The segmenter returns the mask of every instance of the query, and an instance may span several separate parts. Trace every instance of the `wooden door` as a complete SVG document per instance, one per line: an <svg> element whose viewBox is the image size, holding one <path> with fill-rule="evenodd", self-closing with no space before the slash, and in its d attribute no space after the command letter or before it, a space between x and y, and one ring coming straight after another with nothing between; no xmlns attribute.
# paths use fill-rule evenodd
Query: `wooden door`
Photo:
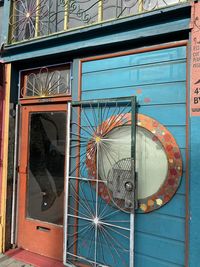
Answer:
<svg viewBox="0 0 200 267"><path fill-rule="evenodd" d="M66 105L46 105L24 106L21 113L22 118L21 129L20 152L20 162L19 171L20 181L19 185L18 228L18 246L30 251L56 259L62 259L63 251L63 212L64 186L65 152L66 120Z"/></svg>

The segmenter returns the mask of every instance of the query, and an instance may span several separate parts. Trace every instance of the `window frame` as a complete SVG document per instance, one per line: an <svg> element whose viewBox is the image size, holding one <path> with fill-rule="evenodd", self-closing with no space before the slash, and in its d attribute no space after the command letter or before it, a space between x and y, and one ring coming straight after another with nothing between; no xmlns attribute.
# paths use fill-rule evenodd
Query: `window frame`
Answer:
<svg viewBox="0 0 200 267"><path fill-rule="evenodd" d="M18 99L21 104L41 103L57 102L70 101L72 97L71 98L72 91L71 93L72 87L72 62L68 62L61 64L49 65L40 67L21 70L19 76L20 80L19 84ZM57 71L62 70L69 69L69 93L59 94L55 95L41 96L23 96L22 94L22 90L24 87L24 95L26 92L26 80L28 75L40 73L40 72L44 67L44 69L46 68L51 71Z"/></svg>

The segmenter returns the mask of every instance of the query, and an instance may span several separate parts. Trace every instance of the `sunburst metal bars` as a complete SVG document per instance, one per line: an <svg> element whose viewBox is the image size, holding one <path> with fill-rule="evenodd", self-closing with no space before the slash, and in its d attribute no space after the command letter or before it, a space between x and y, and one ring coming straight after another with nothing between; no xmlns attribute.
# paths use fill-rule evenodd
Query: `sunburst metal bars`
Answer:
<svg viewBox="0 0 200 267"><path fill-rule="evenodd" d="M136 121L135 116L135 97L122 98L87 101L73 102L68 104L68 123L67 146L66 182L66 187L64 249L64 261L65 265L70 267L74 266L115 267L134 267L134 222L135 200L135 126ZM131 137L128 141L120 138L110 138L111 133L127 126L131 119ZM128 158L123 158L120 152L125 145L128 150ZM119 145L119 150L113 149L117 142ZM132 197L127 199L127 195Z"/></svg>

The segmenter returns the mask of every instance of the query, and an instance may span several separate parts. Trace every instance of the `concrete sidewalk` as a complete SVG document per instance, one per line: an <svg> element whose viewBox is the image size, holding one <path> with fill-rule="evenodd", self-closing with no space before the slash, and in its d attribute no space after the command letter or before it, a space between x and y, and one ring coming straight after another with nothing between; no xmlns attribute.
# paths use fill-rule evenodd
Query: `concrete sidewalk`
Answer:
<svg viewBox="0 0 200 267"><path fill-rule="evenodd" d="M6 256L8 255L0 254L0 267L7 267L5 266L14 267L35 267L32 265L23 263L23 262L15 260L16 259Z"/></svg>

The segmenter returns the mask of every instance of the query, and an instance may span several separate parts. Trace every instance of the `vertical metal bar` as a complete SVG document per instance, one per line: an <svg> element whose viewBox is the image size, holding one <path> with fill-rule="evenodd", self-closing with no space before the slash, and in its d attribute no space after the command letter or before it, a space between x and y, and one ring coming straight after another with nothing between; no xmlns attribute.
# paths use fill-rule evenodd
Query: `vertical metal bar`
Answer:
<svg viewBox="0 0 200 267"><path fill-rule="evenodd" d="M64 30L67 30L68 29L68 25L69 11L69 1L68 0L64 0Z"/></svg>
<svg viewBox="0 0 200 267"><path fill-rule="evenodd" d="M19 71L19 77L18 90L18 101L20 99L21 95L21 79L22 75L21 77L21 71Z"/></svg>
<svg viewBox="0 0 200 267"><path fill-rule="evenodd" d="M70 84L69 85L69 90L70 88L69 94L72 94L72 89L73 75L73 65L74 64L70 63L70 70L69 71L70 75L69 73L70 77L70 81L69 79Z"/></svg>
<svg viewBox="0 0 200 267"><path fill-rule="evenodd" d="M95 189L96 193L96 197L95 202L96 200L95 209L95 237L94 242L95 240L94 256L95 266L97 266L97 245L98 227L98 197L99 179L99 141L98 143L97 141L96 163L97 161L96 168L96 187ZM98 125L100 125L100 105L97 101L97 116L98 116L97 120L97 124L96 126L98 130ZM91 107L93 108L92 105ZM98 136L98 131L97 134ZM95 113L95 110L94 111Z"/></svg>
<svg viewBox="0 0 200 267"><path fill-rule="evenodd" d="M95 253L94 258L95 262L95 266L97 266L97 242L98 226L98 189L99 185L98 178L98 169L99 153L99 143L97 143L97 158L96 171L97 175L96 180L96 198L95 213L95 217L96 221L95 226Z"/></svg>
<svg viewBox="0 0 200 267"><path fill-rule="evenodd" d="M17 189L16 191L17 180L18 170L17 172L18 160L18 141L19 123L19 105L16 105L16 109L15 126L15 133L14 150L14 163L13 180L13 185L12 202L12 208L11 225L11 244L15 244L15 239L16 221L16 195Z"/></svg>
<svg viewBox="0 0 200 267"><path fill-rule="evenodd" d="M103 20L103 0L99 0L98 7L98 22L102 22Z"/></svg>
<svg viewBox="0 0 200 267"><path fill-rule="evenodd" d="M34 80L32 81L33 87L31 88L33 88L32 92L32 96L35 96L35 92L36 84L36 79L32 79ZM36 75L38 75L37 73Z"/></svg>
<svg viewBox="0 0 200 267"><path fill-rule="evenodd" d="M59 73L59 74L58 78L59 76L58 80L57 93L58 95L60 91L60 83L61 77L61 73Z"/></svg>
<svg viewBox="0 0 200 267"><path fill-rule="evenodd" d="M135 162L135 148L136 144L135 140L136 132L136 102L135 97L132 97L131 100L131 157ZM134 166L134 170L135 172L135 168Z"/></svg>
<svg viewBox="0 0 200 267"><path fill-rule="evenodd" d="M17 16L13 13L16 13L16 8L15 10L16 2L17 1L13 1L12 0L11 5L12 18L11 25L9 27L9 34L8 39L11 44L12 42L12 38L15 34L14 33L14 26L13 26L16 21ZM20 31L19 30L17 27L16 31ZM14 40L14 42L17 41L19 40Z"/></svg>
<svg viewBox="0 0 200 267"><path fill-rule="evenodd" d="M143 11L143 0L138 0L138 13L142 13Z"/></svg>
<svg viewBox="0 0 200 267"><path fill-rule="evenodd" d="M66 176L65 183L65 192L64 211L64 244L63 249L64 251L63 256L63 260L66 265L67 263L67 244L68 240L67 236L68 232L67 226L68 228L68 205L69 187L69 179L70 161L70 131L71 113L71 104L69 101L67 111L67 126L66 145L66 165L65 178Z"/></svg>
<svg viewBox="0 0 200 267"><path fill-rule="evenodd" d="M55 12L56 10L55 16L56 14L55 23L55 32L58 32L58 14L59 16L58 9L58 0L56 0L56 1L55 6L56 4L55 10L56 8ZM54 1L55 1L55 0L54 0Z"/></svg>
<svg viewBox="0 0 200 267"><path fill-rule="evenodd" d="M40 13L39 15L40 7L39 9L40 4L40 0L36 0L36 13L35 28L35 37L38 37L39 35L39 17Z"/></svg>
<svg viewBox="0 0 200 267"><path fill-rule="evenodd" d="M134 233L135 217L134 213L130 213L130 267L134 267Z"/></svg>
<svg viewBox="0 0 200 267"><path fill-rule="evenodd" d="M136 102L135 97L132 97L131 100L131 173L132 171L134 182L133 180L134 185L134 189L136 185L135 180L135 159L136 141L135 139L136 135ZM135 196L133 202L134 200L133 210L130 215L130 267L134 267L134 240L135 214ZM136 190L135 191L136 193Z"/></svg>
<svg viewBox="0 0 200 267"><path fill-rule="evenodd" d="M51 7L52 7L51 4L51 0L48 0L49 11L48 14L48 36L51 32L51 29L50 24L51 26L50 21Z"/></svg>
<svg viewBox="0 0 200 267"><path fill-rule="evenodd" d="M77 217L79 214L79 186L80 182L79 179L76 179L75 186L76 198L75 196L74 204L76 212L75 213ZM76 159L76 166L78 166L78 168L76 170L76 177L80 177L80 169L81 155L80 157L81 149L81 145L80 145L76 147L76 152L75 152L77 156ZM81 118L82 106L80 106L79 108L78 106L77 116L77 123L78 129L77 127L78 140L82 139L81 138ZM75 218L74 227L74 234L75 232L74 239L77 240L78 240L78 218ZM74 255L78 255L77 254L78 248L77 250L78 245L76 241L74 244ZM73 105L72 106L73 108Z"/></svg>

